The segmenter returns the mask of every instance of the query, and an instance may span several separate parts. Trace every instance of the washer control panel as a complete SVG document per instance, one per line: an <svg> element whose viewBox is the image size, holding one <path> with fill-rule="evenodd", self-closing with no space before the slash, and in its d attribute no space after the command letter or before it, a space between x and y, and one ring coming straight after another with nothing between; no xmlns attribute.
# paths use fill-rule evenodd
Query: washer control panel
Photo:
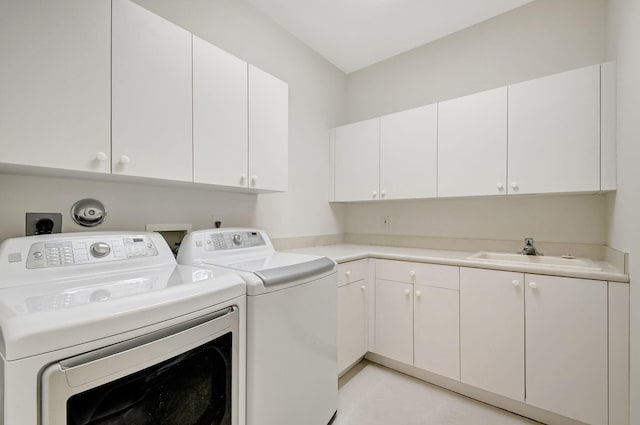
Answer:
<svg viewBox="0 0 640 425"><path fill-rule="evenodd" d="M196 247L203 248L207 251L214 251L229 250L254 247L259 246L265 246L266 243L261 233L253 231L232 231L228 232L218 232L204 235L204 238L197 238L195 242L196 243Z"/></svg>
<svg viewBox="0 0 640 425"><path fill-rule="evenodd" d="M27 263L27 269L54 267L82 264L88 264L109 261L124 260L143 257L158 256L158 251L151 239L145 236L126 237L99 239L95 238L85 239L39 242L31 245L28 256Z"/></svg>

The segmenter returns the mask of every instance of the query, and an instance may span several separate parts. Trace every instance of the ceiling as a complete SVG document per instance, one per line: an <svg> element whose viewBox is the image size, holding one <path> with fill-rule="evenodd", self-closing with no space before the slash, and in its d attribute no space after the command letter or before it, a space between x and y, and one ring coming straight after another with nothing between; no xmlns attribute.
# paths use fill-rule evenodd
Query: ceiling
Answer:
<svg viewBox="0 0 640 425"><path fill-rule="evenodd" d="M528 3L533 0L246 0L347 74L483 21Z"/></svg>

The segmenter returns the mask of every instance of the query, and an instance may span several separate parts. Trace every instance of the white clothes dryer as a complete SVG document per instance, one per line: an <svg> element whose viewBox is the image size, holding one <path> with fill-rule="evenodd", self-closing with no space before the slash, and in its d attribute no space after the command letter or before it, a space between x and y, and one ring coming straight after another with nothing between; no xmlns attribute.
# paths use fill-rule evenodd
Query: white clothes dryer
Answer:
<svg viewBox="0 0 640 425"><path fill-rule="evenodd" d="M177 258L179 263L204 267L221 266L241 272L247 283L247 425L325 425L333 421L337 408L337 285L335 262L325 257L276 252L266 233L257 229L227 228L195 231L184 237Z"/></svg>
<svg viewBox="0 0 640 425"><path fill-rule="evenodd" d="M25 237L5 240L0 246L0 425L75 425L124 423L133 425L244 424L244 362L246 286L243 278L228 269L179 266L163 238L158 233L134 233L86 232Z"/></svg>

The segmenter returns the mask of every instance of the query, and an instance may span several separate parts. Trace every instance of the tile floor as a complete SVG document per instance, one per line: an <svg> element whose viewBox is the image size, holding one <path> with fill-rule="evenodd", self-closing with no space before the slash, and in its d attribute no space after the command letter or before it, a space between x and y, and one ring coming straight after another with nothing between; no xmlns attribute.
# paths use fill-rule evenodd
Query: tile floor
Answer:
<svg viewBox="0 0 640 425"><path fill-rule="evenodd" d="M477 401L408 376L379 365L363 360L339 380L338 414L332 425L510 425L539 424L539 423Z"/></svg>

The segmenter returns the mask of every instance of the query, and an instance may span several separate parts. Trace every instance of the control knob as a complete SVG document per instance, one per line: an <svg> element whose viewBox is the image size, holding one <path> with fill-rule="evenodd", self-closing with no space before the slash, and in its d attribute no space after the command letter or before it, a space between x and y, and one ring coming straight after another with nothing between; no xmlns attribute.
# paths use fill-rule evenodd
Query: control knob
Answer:
<svg viewBox="0 0 640 425"><path fill-rule="evenodd" d="M242 238L240 234L235 234L232 236L232 240L235 245L240 245L242 242Z"/></svg>
<svg viewBox="0 0 640 425"><path fill-rule="evenodd" d="M111 252L111 248L110 247L107 243L103 242L96 242L90 246L90 251L92 256L96 258L102 258L106 256Z"/></svg>

